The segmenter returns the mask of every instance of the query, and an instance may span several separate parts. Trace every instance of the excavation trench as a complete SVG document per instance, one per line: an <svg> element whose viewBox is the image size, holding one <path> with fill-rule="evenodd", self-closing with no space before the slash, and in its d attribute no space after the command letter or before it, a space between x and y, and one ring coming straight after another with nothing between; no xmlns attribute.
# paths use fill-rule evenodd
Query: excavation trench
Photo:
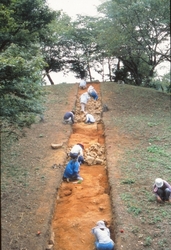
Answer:
<svg viewBox="0 0 171 250"><path fill-rule="evenodd" d="M73 250L77 249L82 250L93 250L95 238L91 233L91 228L93 228L98 220L105 220L113 233L111 203L109 193L109 188L106 165L105 150L104 128L101 119L101 112L102 108L100 94L100 84L92 84L100 96L96 102L92 98L87 105L87 111L94 116L96 120L95 124L88 125L84 123L85 119L85 115L80 112L79 96L86 90L78 90L78 94L76 104L76 110L75 123L73 126L73 132L70 137L68 144L68 153L71 147L77 143L83 143L85 148L84 152L85 164L81 165L80 170L80 174L84 180L80 183L76 182L62 182L57 195L56 204L52 225L52 229L55 237L54 246L54 250Z"/></svg>

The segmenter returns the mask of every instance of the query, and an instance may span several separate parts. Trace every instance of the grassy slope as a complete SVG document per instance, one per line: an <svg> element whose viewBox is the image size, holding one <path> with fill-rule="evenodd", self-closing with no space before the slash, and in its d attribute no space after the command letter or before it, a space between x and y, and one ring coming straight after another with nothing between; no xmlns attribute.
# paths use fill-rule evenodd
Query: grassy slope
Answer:
<svg viewBox="0 0 171 250"><path fill-rule="evenodd" d="M156 177L162 177L171 183L171 130L170 97L165 94L157 92L155 90L111 83L101 83L102 98L102 102L107 104L110 110L103 115L106 130L104 134L109 135L117 133L118 141L115 145L108 149L109 179L112 188L111 193L114 204L115 237L117 245L117 250L128 249L169 250L171 243L170 237L171 229L171 208L170 204L158 206L154 201L152 193L152 185ZM35 233L39 228L37 224L37 216L35 212L41 205L44 198L40 196L46 188L54 173L50 168L53 163L53 154L48 146L53 142L54 135L58 137L58 131L63 128L61 122L61 118L66 110L70 110L74 105L75 94L76 92L75 87L66 84L61 86L49 86L48 89L52 88L52 95L48 98L47 109L45 117L46 123L34 125L32 129L28 131L28 136L24 138L11 147L5 142L3 147L2 158L2 231L3 245L4 249L19 249L30 245L37 246L42 243L41 238L36 238ZM117 169L121 177L115 178L116 169L112 166L113 159L111 158L115 153L115 149L118 153ZM63 131L62 138L67 138L71 131ZM49 162L44 162L44 157L49 154ZM118 230L122 226L124 230L124 234L120 234ZM56 173L52 181L55 183ZM70 95L71 97L70 101L66 98ZM46 214L40 218L47 218ZM123 155L118 155L121 150ZM106 140L108 144L113 142ZM53 203L51 199L50 203L51 207ZM58 185L54 184L52 188ZM42 249L38 247L34 249Z"/></svg>
<svg viewBox="0 0 171 250"><path fill-rule="evenodd" d="M110 133L117 131L121 139L118 146L124 150L124 152L116 165L121 175L120 180L115 179L117 185L113 186L115 198L114 201L117 218L116 227L124 226L125 234L121 236L117 234L118 230L116 229L116 238L118 235L118 249L122 249L119 245L124 245L124 249L142 249L145 247L156 250L160 249L169 250L171 243L170 237L171 229L171 204L158 205L154 200L152 192L152 188L155 178L159 177L165 179L171 184L171 114L170 99L169 95L157 92L151 89L139 88L133 86L121 85L110 83L102 84L102 99L109 107L110 111L104 115L105 126L109 128ZM125 141L121 138L129 138L129 145L124 145ZM108 158L110 165L113 163L110 159L115 152L114 150ZM111 170L109 168L109 175Z"/></svg>

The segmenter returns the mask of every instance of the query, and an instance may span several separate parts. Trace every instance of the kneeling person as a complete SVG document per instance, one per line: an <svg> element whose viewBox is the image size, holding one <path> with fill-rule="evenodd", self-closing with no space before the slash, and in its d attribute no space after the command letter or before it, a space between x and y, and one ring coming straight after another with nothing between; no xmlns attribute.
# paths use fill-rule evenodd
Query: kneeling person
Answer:
<svg viewBox="0 0 171 250"><path fill-rule="evenodd" d="M76 160L70 160L66 166L63 176L63 180L71 181L76 180L83 180L83 178L79 175L80 169L80 165L78 161Z"/></svg>
<svg viewBox="0 0 171 250"><path fill-rule="evenodd" d="M80 143L77 143L77 144L73 146L70 152L70 157L73 159L78 161L80 165L81 164L84 163L84 159L83 155L84 145Z"/></svg>
<svg viewBox="0 0 171 250"><path fill-rule="evenodd" d="M106 226L104 221L99 221L96 223L96 227L93 228L91 232L95 235L95 240L96 238L95 245L96 249L99 250L114 250L114 245L115 245L113 241L110 237L110 232L108 228Z"/></svg>
<svg viewBox="0 0 171 250"><path fill-rule="evenodd" d="M86 114L86 119L85 123L86 123L90 124L95 122L95 117L94 119L93 115L89 114Z"/></svg>
<svg viewBox="0 0 171 250"><path fill-rule="evenodd" d="M156 178L155 181L153 188L154 188L153 191L156 196L157 201L159 202L163 202L167 201L171 202L171 185L166 181L160 178Z"/></svg>
<svg viewBox="0 0 171 250"><path fill-rule="evenodd" d="M66 125L67 123L70 124L74 123L74 118L75 112L73 111L69 111L71 112L66 112L64 116L63 121Z"/></svg>

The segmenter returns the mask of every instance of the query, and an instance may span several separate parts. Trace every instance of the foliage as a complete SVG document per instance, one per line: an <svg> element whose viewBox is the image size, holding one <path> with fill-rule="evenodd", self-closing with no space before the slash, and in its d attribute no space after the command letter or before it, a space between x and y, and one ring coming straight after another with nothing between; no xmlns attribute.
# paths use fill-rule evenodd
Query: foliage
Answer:
<svg viewBox="0 0 171 250"><path fill-rule="evenodd" d="M46 4L45 0L9 0L4 2L0 4L1 13L0 26L0 51L4 50L13 43L21 46L26 45L37 42L39 39L39 35L42 30L45 29L46 25L50 23L55 17L55 12L50 11L50 10Z"/></svg>
<svg viewBox="0 0 171 250"><path fill-rule="evenodd" d="M103 42L105 49L109 47L108 51L122 61L124 67L131 75L131 77L136 85L141 85L143 81L147 86L154 75L156 66L166 60L170 60L170 56L169 35L170 35L169 22L170 15L169 8L169 0L159 1L160 0L126 1L115 0L106 2L99 7L99 11L105 14L104 22L107 24L102 36ZM106 39L104 41L104 35Z"/></svg>
<svg viewBox="0 0 171 250"><path fill-rule="evenodd" d="M51 72L59 72L63 70L66 70L66 66L70 51L68 44L69 41L68 36L72 27L70 24L71 19L70 18L67 14L61 12L57 12L56 14L56 18L50 23L46 29L46 30L41 33L40 41L41 47L41 51L43 55L44 59L46 63L44 70L52 85L53 84L54 84L49 74Z"/></svg>
<svg viewBox="0 0 171 250"><path fill-rule="evenodd" d="M37 52L37 48L33 47L27 50L23 47L19 46L13 44L0 55L0 83L1 109L0 114L3 121L11 125L18 124L19 126L30 125L31 120L33 123L33 114L42 112L42 106L40 101L42 96L41 78L41 69L43 68L44 64L42 57L38 54L32 55ZM31 119L29 119L29 114L30 116Z"/></svg>
<svg viewBox="0 0 171 250"><path fill-rule="evenodd" d="M39 43L41 35L48 25L55 17L55 12L53 12L49 9L44 0L11 0L7 1L1 1L0 6L0 75L0 94L1 110L0 115L4 126L11 130L15 127L22 127L26 125L28 126L34 121L34 117L37 113L41 114L43 110L41 101L43 92L42 86L42 71L45 66L43 58L40 52L40 48Z"/></svg>
<svg viewBox="0 0 171 250"><path fill-rule="evenodd" d="M71 60L71 65L68 70L75 72L77 77L81 78L85 77L89 77L91 82L92 81L91 68L93 67L94 57L97 56L98 51L96 37L96 20L98 19L91 17L78 15L77 20L73 22L73 26L72 33L70 34L70 38L71 54L70 53Z"/></svg>

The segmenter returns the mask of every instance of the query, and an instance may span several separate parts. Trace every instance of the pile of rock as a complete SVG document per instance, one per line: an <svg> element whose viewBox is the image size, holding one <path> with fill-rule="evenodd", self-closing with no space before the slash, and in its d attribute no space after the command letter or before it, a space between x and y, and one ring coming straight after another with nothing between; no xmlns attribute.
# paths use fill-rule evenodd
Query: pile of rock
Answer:
<svg viewBox="0 0 171 250"><path fill-rule="evenodd" d="M92 165L106 165L105 151L105 147L99 144L99 143L96 143L92 144L89 148L84 150L84 156L85 164L86 162L89 166ZM68 148L67 151L68 160L70 159L69 155L71 150L71 148Z"/></svg>
<svg viewBox="0 0 171 250"><path fill-rule="evenodd" d="M87 112L94 116L94 117L96 121L97 122L101 122L101 118L102 110L101 105L100 98L96 101L95 101L92 99L89 100L86 106L86 112ZM86 117L84 113L81 110L81 106L79 100L79 98L77 98L77 103L75 111L76 112L75 117L75 122L84 122L86 121Z"/></svg>
<svg viewBox="0 0 171 250"><path fill-rule="evenodd" d="M99 143L96 143L92 144L89 148L84 151L84 156L85 162L89 165L105 165L106 163L105 153L105 149L103 145L102 147Z"/></svg>

